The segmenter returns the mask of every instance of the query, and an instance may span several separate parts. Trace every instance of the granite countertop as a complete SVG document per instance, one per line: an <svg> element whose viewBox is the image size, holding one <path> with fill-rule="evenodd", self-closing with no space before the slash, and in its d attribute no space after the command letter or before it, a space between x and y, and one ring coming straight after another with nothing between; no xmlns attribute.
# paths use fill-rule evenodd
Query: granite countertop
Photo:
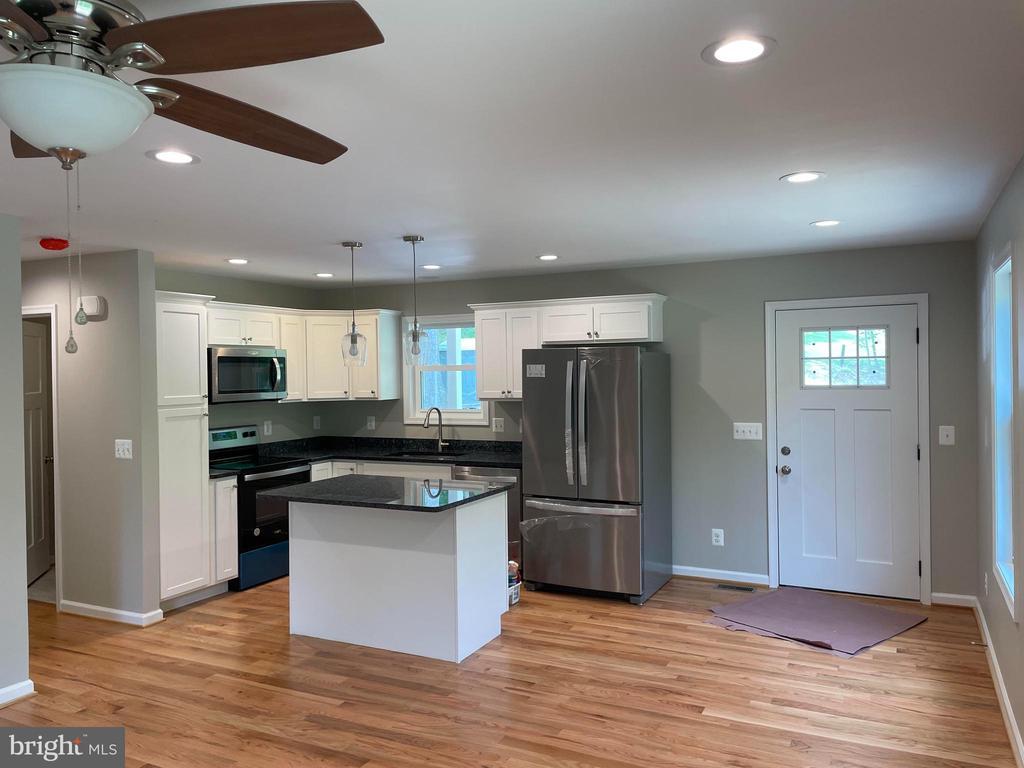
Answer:
<svg viewBox="0 0 1024 768"><path fill-rule="evenodd" d="M238 474L237 470L221 469L211 467L209 471L209 479L220 479L235 476Z"/></svg>
<svg viewBox="0 0 1024 768"><path fill-rule="evenodd" d="M505 491L514 485L509 483L468 481L426 480L367 475L345 475L335 478L260 492L257 497L315 504L415 511L434 513L446 511Z"/></svg>

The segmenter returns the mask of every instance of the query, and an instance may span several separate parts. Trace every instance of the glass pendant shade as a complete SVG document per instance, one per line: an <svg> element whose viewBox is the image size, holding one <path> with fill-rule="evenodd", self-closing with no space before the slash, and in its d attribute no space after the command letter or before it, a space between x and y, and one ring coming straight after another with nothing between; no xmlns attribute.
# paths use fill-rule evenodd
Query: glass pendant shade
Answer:
<svg viewBox="0 0 1024 768"><path fill-rule="evenodd" d="M428 342L427 332L423 331L418 323L414 322L406 333L404 341L404 350L405 362L410 365L415 365L420 364L423 359L423 354Z"/></svg>
<svg viewBox="0 0 1024 768"><path fill-rule="evenodd" d="M43 152L55 148L72 148L94 156L111 150L126 142L155 111L152 102L135 88L105 76L61 66L25 63L0 66L0 120L25 141Z"/></svg>
<svg viewBox="0 0 1024 768"><path fill-rule="evenodd" d="M367 359L367 339L363 334L359 333L354 322L351 327L351 331L345 334L342 341L342 349L344 364L350 367L362 367L366 365Z"/></svg>
<svg viewBox="0 0 1024 768"><path fill-rule="evenodd" d="M65 352L69 354L73 354L77 353L79 348L77 342L74 337L73 333L69 333L69 336L65 345Z"/></svg>
<svg viewBox="0 0 1024 768"><path fill-rule="evenodd" d="M83 306L79 303L79 307L75 315L74 320L77 325L83 326L88 323L88 317L85 311Z"/></svg>

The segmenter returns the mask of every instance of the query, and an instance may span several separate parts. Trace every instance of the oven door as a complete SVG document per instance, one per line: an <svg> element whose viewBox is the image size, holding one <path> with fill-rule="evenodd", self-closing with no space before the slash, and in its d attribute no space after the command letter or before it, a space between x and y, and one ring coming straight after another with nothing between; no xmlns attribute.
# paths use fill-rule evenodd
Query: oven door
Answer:
<svg viewBox="0 0 1024 768"><path fill-rule="evenodd" d="M287 363L285 351L271 348L245 347L209 347L209 379L212 403L278 400L287 397Z"/></svg>
<svg viewBox="0 0 1024 768"><path fill-rule="evenodd" d="M238 487L239 552L247 552L288 540L288 501L260 498L256 495L262 491L307 483L311 481L310 466L303 466L274 471L241 475Z"/></svg>

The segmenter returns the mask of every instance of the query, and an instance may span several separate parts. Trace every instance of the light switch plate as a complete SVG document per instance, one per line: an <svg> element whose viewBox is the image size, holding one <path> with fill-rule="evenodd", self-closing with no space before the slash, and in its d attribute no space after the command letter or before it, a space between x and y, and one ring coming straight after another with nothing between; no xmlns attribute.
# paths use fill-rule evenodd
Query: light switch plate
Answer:
<svg viewBox="0 0 1024 768"><path fill-rule="evenodd" d="M264 436L271 436L273 427L271 420L265 420L263 423L263 432Z"/></svg>
<svg viewBox="0 0 1024 768"><path fill-rule="evenodd" d="M375 431L376 427L376 420L375 416L367 416L366 426L367 430L371 431Z"/></svg>
<svg viewBox="0 0 1024 768"><path fill-rule="evenodd" d="M946 425L944 426L939 426L939 445L944 446L951 446L955 445L955 426Z"/></svg>
<svg viewBox="0 0 1024 768"><path fill-rule="evenodd" d="M129 439L115 439L115 458L129 460L133 459L133 441Z"/></svg>
<svg viewBox="0 0 1024 768"><path fill-rule="evenodd" d="M318 414L313 417L313 430L321 430L321 418Z"/></svg>
<svg viewBox="0 0 1024 768"><path fill-rule="evenodd" d="M496 417L492 419L492 428L494 432L504 432L505 425L504 422L504 418L500 417Z"/></svg>
<svg viewBox="0 0 1024 768"><path fill-rule="evenodd" d="M734 432L733 436L735 440L762 440L763 436L762 423L733 423Z"/></svg>

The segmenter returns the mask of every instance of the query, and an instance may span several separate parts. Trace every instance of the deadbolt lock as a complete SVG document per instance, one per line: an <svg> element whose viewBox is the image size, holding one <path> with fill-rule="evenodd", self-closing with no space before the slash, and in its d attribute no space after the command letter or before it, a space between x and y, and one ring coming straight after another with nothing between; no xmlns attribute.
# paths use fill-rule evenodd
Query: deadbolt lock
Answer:
<svg viewBox="0 0 1024 768"><path fill-rule="evenodd" d="M791 454L791 449L787 446L783 446L780 451L782 455L787 456Z"/></svg>

